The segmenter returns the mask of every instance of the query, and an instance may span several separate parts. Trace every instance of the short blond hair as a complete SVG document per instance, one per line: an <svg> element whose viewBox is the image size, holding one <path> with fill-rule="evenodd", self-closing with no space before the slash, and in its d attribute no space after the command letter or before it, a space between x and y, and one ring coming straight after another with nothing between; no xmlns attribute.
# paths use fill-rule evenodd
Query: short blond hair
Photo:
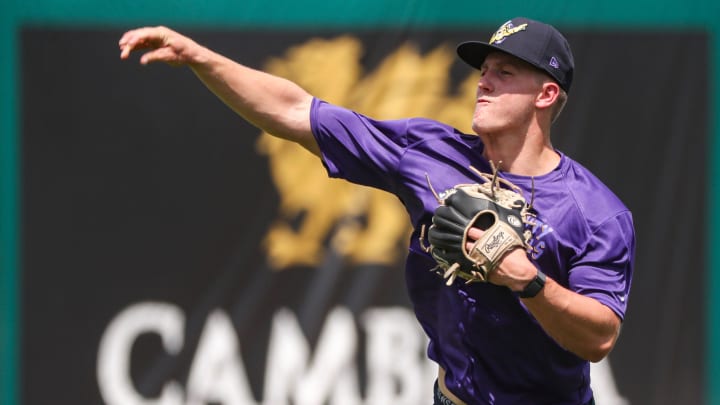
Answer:
<svg viewBox="0 0 720 405"><path fill-rule="evenodd" d="M559 94L555 103L552 107L551 114L551 122L553 124L563 110L567 102L568 96L567 92L561 88Z"/></svg>

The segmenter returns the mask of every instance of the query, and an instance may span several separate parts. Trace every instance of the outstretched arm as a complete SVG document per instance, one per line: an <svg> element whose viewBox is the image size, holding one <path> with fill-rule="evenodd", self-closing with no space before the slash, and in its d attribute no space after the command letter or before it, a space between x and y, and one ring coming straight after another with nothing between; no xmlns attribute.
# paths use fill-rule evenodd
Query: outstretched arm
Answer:
<svg viewBox="0 0 720 405"><path fill-rule="evenodd" d="M160 26L140 28L126 32L119 41L121 52L121 59L127 59L133 50L148 50L139 60L143 65L156 62L162 62L175 66L189 66L197 76L216 96L247 121L271 134L281 138L296 142L315 154L319 154L319 149L311 132L309 116L312 96L296 84L288 80L244 66L225 57L168 28Z"/></svg>

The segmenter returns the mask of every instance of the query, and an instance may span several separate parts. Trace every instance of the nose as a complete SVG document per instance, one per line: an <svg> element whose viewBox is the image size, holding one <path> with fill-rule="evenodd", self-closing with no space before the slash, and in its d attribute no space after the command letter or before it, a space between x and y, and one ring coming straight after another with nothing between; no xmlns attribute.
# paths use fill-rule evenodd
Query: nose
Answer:
<svg viewBox="0 0 720 405"><path fill-rule="evenodd" d="M493 88L492 80L490 79L490 75L488 72L484 72L486 73L482 74L480 80L478 81L477 88L477 93L480 94L484 94L492 92Z"/></svg>

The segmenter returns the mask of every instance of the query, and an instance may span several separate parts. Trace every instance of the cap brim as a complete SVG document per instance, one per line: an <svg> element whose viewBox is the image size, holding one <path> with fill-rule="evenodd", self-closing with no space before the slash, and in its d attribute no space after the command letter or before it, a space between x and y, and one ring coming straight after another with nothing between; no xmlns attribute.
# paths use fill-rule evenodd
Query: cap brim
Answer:
<svg viewBox="0 0 720 405"><path fill-rule="evenodd" d="M463 42L457 46L456 51L461 60L462 60L469 65L477 69L480 69L487 55L496 51L507 53L506 51L492 45L486 43L474 41L467 42Z"/></svg>
<svg viewBox="0 0 720 405"><path fill-rule="evenodd" d="M514 57L529 64L537 69L547 72L547 71L541 68L531 61L521 56L515 54L505 49L482 42L474 41L470 41L459 44L456 50L459 57L465 62L476 69L480 69L486 58L491 52L500 52Z"/></svg>

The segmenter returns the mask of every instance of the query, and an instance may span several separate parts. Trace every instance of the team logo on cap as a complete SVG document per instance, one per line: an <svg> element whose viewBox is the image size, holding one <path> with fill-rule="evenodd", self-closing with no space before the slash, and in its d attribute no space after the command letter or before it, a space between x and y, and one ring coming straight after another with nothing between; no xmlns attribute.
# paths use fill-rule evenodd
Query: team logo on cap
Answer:
<svg viewBox="0 0 720 405"><path fill-rule="evenodd" d="M518 32L523 31L527 28L528 24L522 24L516 27L513 25L511 21L508 21L499 28L493 35L489 41L489 44L499 44L503 42L506 38Z"/></svg>
<svg viewBox="0 0 720 405"><path fill-rule="evenodd" d="M552 56L549 62L549 65L559 70L560 66L559 62L555 56Z"/></svg>

